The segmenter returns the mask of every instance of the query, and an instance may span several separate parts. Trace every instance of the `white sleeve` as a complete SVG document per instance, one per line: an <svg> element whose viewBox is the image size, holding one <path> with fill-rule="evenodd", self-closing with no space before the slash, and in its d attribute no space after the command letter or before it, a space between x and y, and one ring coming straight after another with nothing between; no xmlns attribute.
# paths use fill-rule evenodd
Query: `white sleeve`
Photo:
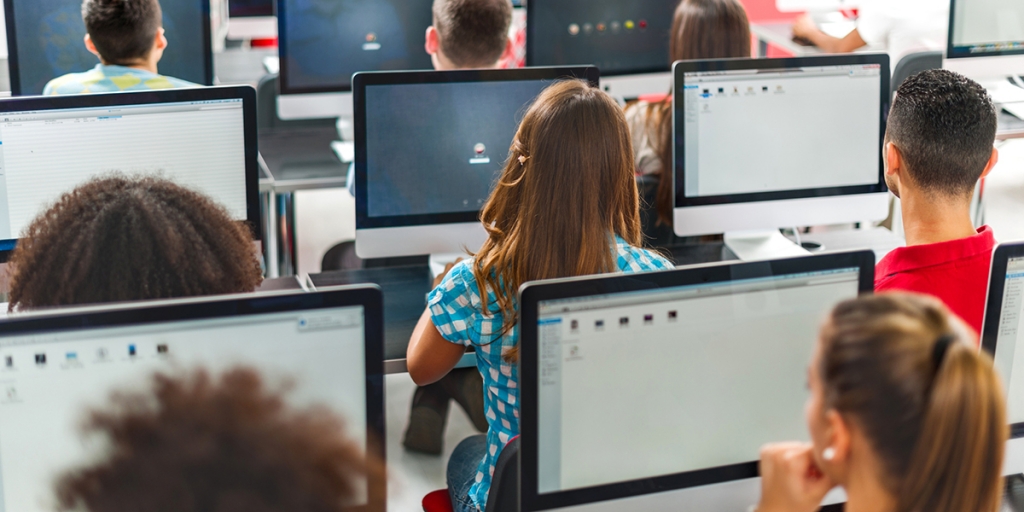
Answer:
<svg viewBox="0 0 1024 512"><path fill-rule="evenodd" d="M871 46L887 46L890 31L898 21L893 14L892 6L886 2L898 2L902 0L865 0L860 8L857 23L857 30L864 42Z"/></svg>

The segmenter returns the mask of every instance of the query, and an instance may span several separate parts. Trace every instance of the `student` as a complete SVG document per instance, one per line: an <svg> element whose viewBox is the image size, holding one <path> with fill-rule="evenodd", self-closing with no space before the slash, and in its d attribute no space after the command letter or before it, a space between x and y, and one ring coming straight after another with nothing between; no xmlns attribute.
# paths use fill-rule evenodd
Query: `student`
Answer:
<svg viewBox="0 0 1024 512"><path fill-rule="evenodd" d="M84 0L82 4L82 14L87 31L84 41L86 48L100 59L100 64L90 71L69 74L50 81L44 88L43 95L55 95L131 91L195 87L199 85L174 78L159 75L157 66L168 44L162 25L162 12L158 0Z"/></svg>
<svg viewBox="0 0 1024 512"><path fill-rule="evenodd" d="M481 212L481 221L490 236L473 258L456 264L428 296L427 308L412 335L407 356L409 374L420 386L438 381L456 365L469 345L477 349L477 364L485 382L488 434L465 439L456 449L448 465L448 486L456 512L484 510L495 463L504 445L518 433L518 341L516 296L520 285L530 281L612 272L638 272L671 268L670 262L643 248L630 135L620 106L608 95L577 80L558 82L544 91L526 113L511 148L509 158L493 192Z"/></svg>
<svg viewBox="0 0 1024 512"><path fill-rule="evenodd" d="M670 96L662 101L652 103L641 101L627 108L626 117L630 127L634 148L637 175L659 177L654 205L644 205L652 211L645 211L644 229L655 245L666 245L672 240L673 208L672 174L674 167L672 159L672 105ZM743 5L737 0L682 0L675 11L670 49L671 62L685 60L751 57L751 37L749 21Z"/></svg>
<svg viewBox="0 0 1024 512"><path fill-rule="evenodd" d="M56 510L63 512L115 512L131 510L158 510L167 512L227 511L294 512L342 512L354 509L345 504L359 501L367 474L381 472L380 465L367 459L361 446L349 439L342 421L322 408L292 409L285 404L283 394L269 390L255 369L236 368L216 376L201 370L179 376L156 373L146 391L122 390L110 398L109 406L90 412L84 427L85 434L101 436L106 448L103 456L63 473L56 481Z"/></svg>
<svg viewBox="0 0 1024 512"><path fill-rule="evenodd" d="M879 262L876 272L876 291L901 290L928 294L939 298L977 331L981 332L992 252L996 242L991 228L974 229L970 215L972 196L978 181L989 173L998 160L998 151L993 147L997 128L996 110L984 88L963 76L944 70L931 70L911 77L899 88L889 116L884 149L886 182L900 202L907 247L894 250Z"/></svg>
<svg viewBox="0 0 1024 512"><path fill-rule="evenodd" d="M129 178L116 176L93 180L64 195L51 207L32 222L19 241L10 259L11 275L10 311L47 307L251 292L262 282L262 272L248 227L231 219L226 210L205 196L158 178Z"/></svg>
<svg viewBox="0 0 1024 512"><path fill-rule="evenodd" d="M904 56L912 53L945 49L948 29L950 4L948 0L865 0L861 2L855 29L843 38L834 37L824 33L808 14L799 18L793 26L794 37L806 40L828 53L848 53L868 45L885 49L890 55L893 70Z"/></svg>
<svg viewBox="0 0 1024 512"><path fill-rule="evenodd" d="M504 59L512 55L513 46L508 34L512 19L513 7L510 0L435 0L433 6L433 25L427 29L425 37L425 50L431 57L435 70L448 70L499 67ZM479 372L472 368L455 369L439 382L417 389L413 398L408 429L403 440L404 447L413 451L440 456L443 446L444 431L451 401L455 400L465 411L476 428L483 433L489 426L484 415L483 382Z"/></svg>
<svg viewBox="0 0 1024 512"><path fill-rule="evenodd" d="M990 358L975 350L975 336L934 299L921 296L887 294L852 300L837 306L822 331L808 376L811 395L805 412L812 442L768 445L761 452L762 497L757 512L809 512L817 510L827 492L838 485L848 494L845 510L852 512L997 512L1002 496L1002 462L1008 431L1004 395Z"/></svg>

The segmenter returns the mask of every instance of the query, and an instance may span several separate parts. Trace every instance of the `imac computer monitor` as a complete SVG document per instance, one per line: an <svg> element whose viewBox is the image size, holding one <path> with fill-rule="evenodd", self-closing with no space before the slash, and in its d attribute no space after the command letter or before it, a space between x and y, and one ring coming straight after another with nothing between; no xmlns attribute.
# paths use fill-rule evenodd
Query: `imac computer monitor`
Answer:
<svg viewBox="0 0 1024 512"><path fill-rule="evenodd" d="M39 95L50 80L68 74L88 71L100 63L98 58L87 50L83 41L86 31L81 10L81 2L76 0L4 0L9 56L9 66L12 95ZM160 74L203 85L212 85L214 76L211 40L210 0L174 0L161 2L163 13L163 25L169 44L159 64Z"/></svg>
<svg viewBox="0 0 1024 512"><path fill-rule="evenodd" d="M1019 0L951 0L950 11L950 24L944 67L982 81L997 80L1001 82L1010 75L1024 75L1024 3Z"/></svg>
<svg viewBox="0 0 1024 512"><path fill-rule="evenodd" d="M678 236L777 229L787 227L850 223L885 219L889 210L889 199L884 179L882 150L890 98L889 56L872 54L780 59L747 59L686 61L676 62L673 94L675 183L674 231Z"/></svg>
<svg viewBox="0 0 1024 512"><path fill-rule="evenodd" d="M354 78L355 128L356 253L362 258L459 254L479 249L487 236L478 216L504 166L520 120L534 100L550 83L567 78L584 79L597 87L600 73L593 67L569 68L532 68L493 70L358 73Z"/></svg>
<svg viewBox="0 0 1024 512"><path fill-rule="evenodd" d="M634 98L647 94L663 94L671 89L671 82L669 49L673 16L679 0L529 0L527 11L526 66L560 66L593 65L600 69L604 89L613 95L626 98Z"/></svg>
<svg viewBox="0 0 1024 512"><path fill-rule="evenodd" d="M117 173L130 176L149 175L165 178L205 194L224 207L235 220L247 222L257 240L262 232L258 183L255 91L249 85L140 92L0 99L0 251L13 249L17 239L34 219L66 193L91 179Z"/></svg>
<svg viewBox="0 0 1024 512"><path fill-rule="evenodd" d="M633 510L687 512L745 512L759 500L758 468L759 450L767 442L809 440L804 411L807 398L806 370L812 359L821 323L836 304L873 290L874 253L864 251L751 263L730 264L625 276L579 278L527 284L521 292L521 503L523 512L550 510L589 512Z"/></svg>
<svg viewBox="0 0 1024 512"><path fill-rule="evenodd" d="M284 119L307 118L349 117L353 115L352 97L352 74L359 72L398 70L433 70L430 56L424 51L424 33L432 23L432 0L278 0L278 11L281 97L277 100L279 115Z"/></svg>
<svg viewBox="0 0 1024 512"><path fill-rule="evenodd" d="M278 34L277 20L275 16L275 0L228 0L229 6L229 22L228 39L252 39L275 38Z"/></svg>
<svg viewBox="0 0 1024 512"><path fill-rule="evenodd" d="M1004 475L1024 474L1024 241L1010 244L1000 244L994 252L982 338L982 348L991 354L996 368L1003 380L1008 400L1008 414L1011 430L1011 437L1007 445Z"/></svg>
<svg viewBox="0 0 1024 512"><path fill-rule="evenodd" d="M376 286L294 294L227 296L197 300L183 300L75 310L63 310L11 319L0 324L0 374L4 391L0 401L0 512L41 512L54 510L54 479L65 471L85 465L103 455L94 439L83 437L80 428L90 411L108 406L113 393L146 391L155 372L178 376L202 368L214 374L240 366L258 370L271 390L292 384L285 398L287 405L300 408L323 407L344 419L348 436L383 461L384 412L382 357L382 295ZM353 511L385 512L385 482L374 478L358 483Z"/></svg>

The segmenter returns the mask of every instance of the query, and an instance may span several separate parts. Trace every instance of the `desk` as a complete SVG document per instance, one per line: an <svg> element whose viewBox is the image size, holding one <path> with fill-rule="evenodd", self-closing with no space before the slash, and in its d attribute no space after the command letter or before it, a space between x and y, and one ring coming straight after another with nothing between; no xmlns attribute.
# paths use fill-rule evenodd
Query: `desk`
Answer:
<svg viewBox="0 0 1024 512"><path fill-rule="evenodd" d="M1006 140L1020 138L1024 138L1024 121L1004 111L1000 111L998 119L999 122L996 140Z"/></svg>

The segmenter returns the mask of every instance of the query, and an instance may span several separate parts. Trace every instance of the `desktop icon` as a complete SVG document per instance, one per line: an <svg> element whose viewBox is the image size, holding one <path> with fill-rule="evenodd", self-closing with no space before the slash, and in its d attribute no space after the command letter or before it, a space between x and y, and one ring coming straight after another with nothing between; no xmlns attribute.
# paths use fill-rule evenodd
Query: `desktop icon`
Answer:
<svg viewBox="0 0 1024 512"><path fill-rule="evenodd" d="M607 27L605 23L598 23L596 26L597 31L601 33L606 32L604 31L608 28Z"/></svg>
<svg viewBox="0 0 1024 512"><path fill-rule="evenodd" d="M133 357L137 355L136 345L132 344L128 346L128 354Z"/></svg>
<svg viewBox="0 0 1024 512"><path fill-rule="evenodd" d="M637 27L633 20L627 20L624 24L625 29L628 30L632 30Z"/></svg>
<svg viewBox="0 0 1024 512"><path fill-rule="evenodd" d="M489 157L485 155L486 151L486 146L482 143L478 143L473 146L474 155L470 158L469 163L474 165L485 164L489 164L491 161ZM468 205L468 200L466 204Z"/></svg>
<svg viewBox="0 0 1024 512"><path fill-rule="evenodd" d="M5 356L5 366L8 368L13 368L14 364L13 356Z"/></svg>
<svg viewBox="0 0 1024 512"><path fill-rule="evenodd" d="M580 32L581 28L578 24L574 23L569 25L568 32L569 30L570 35L575 36L577 36Z"/></svg>
<svg viewBox="0 0 1024 512"><path fill-rule="evenodd" d="M600 331L604 329L605 324L604 320L596 320L595 323L595 330Z"/></svg>
<svg viewBox="0 0 1024 512"><path fill-rule="evenodd" d="M628 327L629 323L629 317L621 317L619 321L619 323L620 327Z"/></svg>
<svg viewBox="0 0 1024 512"><path fill-rule="evenodd" d="M371 32L366 35L366 42L370 43L375 42L376 42L377 38L375 34L376 33Z"/></svg>
<svg viewBox="0 0 1024 512"><path fill-rule="evenodd" d="M678 312L676 311L669 311L668 313L668 317L669 321L676 321L678 318Z"/></svg>
<svg viewBox="0 0 1024 512"><path fill-rule="evenodd" d="M105 348L100 347L97 351L97 358L103 360L107 358L109 354L108 350Z"/></svg>
<svg viewBox="0 0 1024 512"><path fill-rule="evenodd" d="M366 35L365 40L366 41L362 46L363 51L376 51L381 49L381 45L378 41L376 34L371 32Z"/></svg>
<svg viewBox="0 0 1024 512"><path fill-rule="evenodd" d="M645 20L640 20L638 24L639 28L642 30L647 28L648 26L648 22Z"/></svg>
<svg viewBox="0 0 1024 512"><path fill-rule="evenodd" d="M579 328L579 324L578 320L572 320L570 323L571 331L574 332L578 332Z"/></svg>
<svg viewBox="0 0 1024 512"><path fill-rule="evenodd" d="M593 25L589 23L585 23L582 27L583 31L585 35L590 35L593 31L594 30L594 26Z"/></svg>
<svg viewBox="0 0 1024 512"><path fill-rule="evenodd" d="M77 352L67 352L66 355L66 361L69 362L77 362L78 358Z"/></svg>
<svg viewBox="0 0 1024 512"><path fill-rule="evenodd" d="M167 354L169 351L168 345L164 344L158 344L157 347L157 353L160 354Z"/></svg>
<svg viewBox="0 0 1024 512"><path fill-rule="evenodd" d="M477 155L481 155L486 151L486 147L483 143L479 143L474 146L474 150Z"/></svg>
<svg viewBox="0 0 1024 512"><path fill-rule="evenodd" d="M644 316L644 321L645 325L653 325L654 321L654 315L650 314L648 314Z"/></svg>
<svg viewBox="0 0 1024 512"><path fill-rule="evenodd" d="M35 354L35 363L38 365L45 365L47 361L47 357L45 353Z"/></svg>
<svg viewBox="0 0 1024 512"><path fill-rule="evenodd" d="M621 29L621 25L618 21L614 21L610 23L610 28L613 33L619 33Z"/></svg>

